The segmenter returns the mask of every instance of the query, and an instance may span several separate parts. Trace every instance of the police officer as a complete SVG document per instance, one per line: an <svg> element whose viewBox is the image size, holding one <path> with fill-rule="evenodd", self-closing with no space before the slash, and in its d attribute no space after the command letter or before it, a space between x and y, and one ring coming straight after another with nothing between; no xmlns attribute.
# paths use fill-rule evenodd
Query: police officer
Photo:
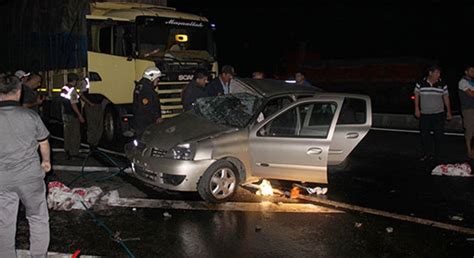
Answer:
<svg viewBox="0 0 474 258"><path fill-rule="evenodd" d="M81 106L80 97L76 90L76 87L80 79L78 75L74 73L69 73L67 76L67 84L62 87L62 90L60 95L62 99L62 115L64 130L64 148L66 155L66 159L75 158L79 156L79 152L81 140L80 128L80 124L86 122L80 111Z"/></svg>
<svg viewBox="0 0 474 258"><path fill-rule="evenodd" d="M91 151L96 150L103 133L103 109L101 104L103 99L99 94L93 94L89 93L89 82L88 78L85 78L80 81L81 86L80 95L81 98L84 102L84 111L87 123L87 142L89 145Z"/></svg>
<svg viewBox="0 0 474 258"><path fill-rule="evenodd" d="M137 82L134 90L133 101L133 107L134 121L133 126L137 136L139 136L145 131L146 127L154 123L162 123L161 113L160 102L158 94L156 90L161 77L164 76L161 72L157 67L152 66L147 68L144 72L141 80Z"/></svg>

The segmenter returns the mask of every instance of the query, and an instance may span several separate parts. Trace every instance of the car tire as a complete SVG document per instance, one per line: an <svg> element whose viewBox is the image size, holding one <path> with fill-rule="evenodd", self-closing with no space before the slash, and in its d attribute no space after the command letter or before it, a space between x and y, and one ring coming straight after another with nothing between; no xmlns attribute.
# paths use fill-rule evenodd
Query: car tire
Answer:
<svg viewBox="0 0 474 258"><path fill-rule="evenodd" d="M239 183L239 176L236 168L229 162L225 160L218 160L209 167L206 171L201 177L198 183L198 192L201 197L206 201L214 203L226 202L228 200L234 195L237 190Z"/></svg>
<svg viewBox="0 0 474 258"><path fill-rule="evenodd" d="M119 137L118 137L120 129L120 124L118 119L118 115L116 111L113 106L109 105L105 108L103 124L104 128L104 129L102 137L104 139L105 143L109 143L107 144L113 143L117 141Z"/></svg>

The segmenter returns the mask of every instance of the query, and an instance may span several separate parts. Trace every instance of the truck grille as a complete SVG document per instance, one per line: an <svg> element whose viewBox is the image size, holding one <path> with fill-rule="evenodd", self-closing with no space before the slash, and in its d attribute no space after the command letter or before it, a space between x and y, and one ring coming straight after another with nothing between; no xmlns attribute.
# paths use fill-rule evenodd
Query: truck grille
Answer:
<svg viewBox="0 0 474 258"><path fill-rule="evenodd" d="M187 85L188 81L184 81L182 82L160 82L160 87L158 91L160 99L162 115L163 118L167 118L172 117L179 114L183 112L183 108L181 100L181 93L183 88Z"/></svg>

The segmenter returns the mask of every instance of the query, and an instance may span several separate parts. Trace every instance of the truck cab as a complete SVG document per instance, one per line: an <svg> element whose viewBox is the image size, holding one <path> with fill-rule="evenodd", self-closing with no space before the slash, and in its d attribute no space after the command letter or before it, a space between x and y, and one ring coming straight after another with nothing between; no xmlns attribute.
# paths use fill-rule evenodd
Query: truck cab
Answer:
<svg viewBox="0 0 474 258"><path fill-rule="evenodd" d="M101 104L104 112L104 128L103 139L107 142L113 142L125 132L130 132L129 122L134 118L131 109L135 82L141 79L144 70L150 66L157 66L165 75L161 80L157 90L160 97L162 117L169 118L182 113L181 91L193 77L196 70L205 69L215 76L218 69L216 59L215 43L212 36L214 27L205 17L177 11L173 8L146 4L128 3L97 2L90 4L90 14L86 15L85 20L87 28L87 66L74 72L89 78L89 93L102 100ZM41 89L51 93L54 100L62 86L61 80L69 70L48 72L51 78L60 78L47 85L49 89ZM49 109L59 114L58 101ZM50 116L60 119L60 114Z"/></svg>

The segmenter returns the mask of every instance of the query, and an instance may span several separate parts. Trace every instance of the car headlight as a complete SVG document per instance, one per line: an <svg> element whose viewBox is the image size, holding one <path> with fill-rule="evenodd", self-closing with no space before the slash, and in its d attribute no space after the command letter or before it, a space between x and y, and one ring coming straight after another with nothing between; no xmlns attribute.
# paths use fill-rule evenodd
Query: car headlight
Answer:
<svg viewBox="0 0 474 258"><path fill-rule="evenodd" d="M175 147L171 148L171 149L168 153L168 157L175 159L182 160L192 160L194 156L194 152L192 144L188 143L185 143L177 145Z"/></svg>

